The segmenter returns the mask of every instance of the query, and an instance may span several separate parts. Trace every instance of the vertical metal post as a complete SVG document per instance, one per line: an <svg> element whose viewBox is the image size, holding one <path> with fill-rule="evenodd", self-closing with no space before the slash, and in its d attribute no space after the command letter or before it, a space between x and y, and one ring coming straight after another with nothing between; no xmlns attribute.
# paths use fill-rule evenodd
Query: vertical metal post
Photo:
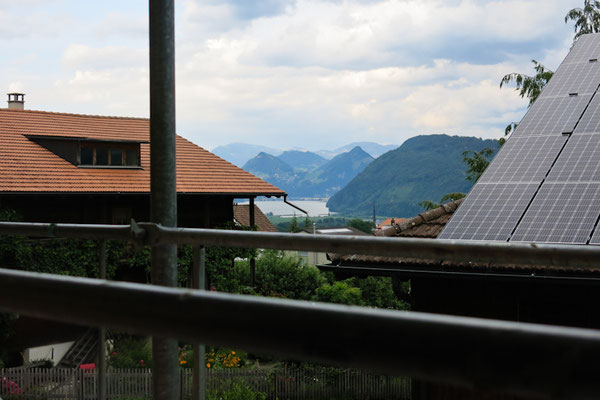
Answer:
<svg viewBox="0 0 600 400"><path fill-rule="evenodd" d="M205 344L194 344L193 348L194 358L193 392L193 400L206 400L207 375L207 371L204 365L205 359ZM193 288L203 290L206 288L205 275L205 246L197 246L193 248Z"/></svg>
<svg viewBox="0 0 600 400"><path fill-rule="evenodd" d="M249 224L252 228L255 224L255 210L254 197L249 198ZM253 256L250 260L250 286L254 286L255 284L255 274L256 266L254 257Z"/></svg>
<svg viewBox="0 0 600 400"><path fill-rule="evenodd" d="M150 60L150 142L151 164L151 216L152 222L171 227L177 226L175 108L175 52L174 29L174 0L149 0ZM180 396L178 353L178 344L176 340L164 337L153 337L153 395L155 399L166 400L178 400ZM152 284L166 286L176 286L177 249L175 244L164 244L152 246Z"/></svg>
<svg viewBox="0 0 600 400"><path fill-rule="evenodd" d="M96 369L97 387L97 396L98 400L106 400L106 346L105 348L106 340L106 330L103 326L98 329L98 364ZM101 240L99 243L99 279L106 279L106 261L107 257L106 252L106 240Z"/></svg>

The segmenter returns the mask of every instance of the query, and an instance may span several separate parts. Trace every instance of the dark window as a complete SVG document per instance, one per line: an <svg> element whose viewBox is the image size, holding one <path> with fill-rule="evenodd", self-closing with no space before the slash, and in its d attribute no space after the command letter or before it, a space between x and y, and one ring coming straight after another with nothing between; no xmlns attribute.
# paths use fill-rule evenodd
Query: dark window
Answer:
<svg viewBox="0 0 600 400"><path fill-rule="evenodd" d="M140 167L139 144L121 143L88 143L81 143L79 149L79 166L112 167Z"/></svg>
<svg viewBox="0 0 600 400"><path fill-rule="evenodd" d="M110 165L113 166L122 166L123 164L123 152L124 151L120 150L111 149L110 152Z"/></svg>
<svg viewBox="0 0 600 400"><path fill-rule="evenodd" d="M108 149L104 148L96 148L96 156L95 165L108 165L109 163L109 153Z"/></svg>
<svg viewBox="0 0 600 400"><path fill-rule="evenodd" d="M80 164L83 165L93 165L93 149L88 147L82 147L81 150Z"/></svg>
<svg viewBox="0 0 600 400"><path fill-rule="evenodd" d="M138 158L138 152L135 150L127 150L126 153L126 165L129 166L137 166L140 164Z"/></svg>

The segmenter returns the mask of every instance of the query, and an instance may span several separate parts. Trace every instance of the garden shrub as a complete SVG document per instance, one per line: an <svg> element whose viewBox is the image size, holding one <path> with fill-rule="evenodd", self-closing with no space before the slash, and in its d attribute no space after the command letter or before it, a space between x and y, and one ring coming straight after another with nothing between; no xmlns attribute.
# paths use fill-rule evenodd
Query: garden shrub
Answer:
<svg viewBox="0 0 600 400"><path fill-rule="evenodd" d="M350 286L346 281L339 281L332 284L325 284L317 289L315 299L318 301L351 305L364 305L362 294L360 288Z"/></svg>
<svg viewBox="0 0 600 400"><path fill-rule="evenodd" d="M124 336L116 340L115 346L109 357L109 365L114 368L152 368L152 344L150 338L144 338L128 337Z"/></svg>
<svg viewBox="0 0 600 400"><path fill-rule="evenodd" d="M221 391L208 392L208 400L266 400L266 394L255 390L246 382L242 380L238 380L233 383L232 389Z"/></svg>

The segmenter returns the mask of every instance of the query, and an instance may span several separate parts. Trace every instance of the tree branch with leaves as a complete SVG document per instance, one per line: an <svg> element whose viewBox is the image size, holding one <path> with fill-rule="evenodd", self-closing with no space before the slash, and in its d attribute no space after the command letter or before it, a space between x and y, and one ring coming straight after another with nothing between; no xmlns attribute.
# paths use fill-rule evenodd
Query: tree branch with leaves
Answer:
<svg viewBox="0 0 600 400"><path fill-rule="evenodd" d="M595 33L600 33L600 1L594 0L584 0L584 4L583 8L573 8L565 15L565 23L571 21L575 21L574 29L575 33L574 40L584 34Z"/></svg>

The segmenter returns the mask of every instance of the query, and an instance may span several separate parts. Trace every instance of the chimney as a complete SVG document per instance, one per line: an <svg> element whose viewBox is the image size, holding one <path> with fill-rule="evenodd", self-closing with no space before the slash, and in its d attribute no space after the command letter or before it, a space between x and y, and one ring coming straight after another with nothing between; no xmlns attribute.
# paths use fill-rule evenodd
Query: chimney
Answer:
<svg viewBox="0 0 600 400"><path fill-rule="evenodd" d="M8 93L8 109L24 110L24 98L25 94L21 93Z"/></svg>

